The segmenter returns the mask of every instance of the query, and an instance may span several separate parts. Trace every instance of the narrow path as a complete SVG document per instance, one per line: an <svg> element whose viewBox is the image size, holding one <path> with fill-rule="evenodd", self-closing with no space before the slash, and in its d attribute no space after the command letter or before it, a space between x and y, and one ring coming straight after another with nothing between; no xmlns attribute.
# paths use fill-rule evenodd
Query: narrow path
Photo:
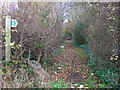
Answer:
<svg viewBox="0 0 120 90"><path fill-rule="evenodd" d="M56 67L57 65L59 69L59 72L51 70L50 73L51 71L51 76L54 78L52 79L57 81L59 79L65 80L67 82L74 84L81 84L83 80L84 81L86 81L84 80L89 78L85 75L81 69L83 68L80 68L85 66L81 66L81 64L84 65L81 63L86 63L87 59L87 56L85 55L80 55L80 52L78 51L81 51L85 53L85 52L82 48L78 48L71 44L73 43L71 41L67 41L62 45L66 48L64 48L62 53L56 57L57 61L60 61L60 63L56 64L58 63L55 63Z"/></svg>
<svg viewBox="0 0 120 90"><path fill-rule="evenodd" d="M76 51L76 47L73 46L71 42L67 42L67 40L65 44L64 43L65 48L65 52L62 54L66 55L67 59L68 58L70 65L70 72L68 73L70 73L68 77L68 80L72 83L80 83L82 80L82 76L80 67L81 63L80 65L81 60L80 62L81 58L77 50Z"/></svg>

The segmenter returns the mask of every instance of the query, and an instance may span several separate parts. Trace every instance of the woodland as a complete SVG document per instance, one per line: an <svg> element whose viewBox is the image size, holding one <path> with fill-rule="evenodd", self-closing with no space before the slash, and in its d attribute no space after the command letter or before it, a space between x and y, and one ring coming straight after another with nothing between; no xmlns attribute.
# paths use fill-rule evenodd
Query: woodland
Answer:
<svg viewBox="0 0 120 90"><path fill-rule="evenodd" d="M86 89L91 88L114 88L119 89L120 87L120 48L119 50L120 42L120 18L119 14L120 10L120 2L0 2L0 89L3 88L82 88ZM19 24L15 27L10 27L11 31L6 33L6 16L10 16L11 19L15 19ZM9 56L6 55L10 55L10 60L8 60ZM7 40L11 40L8 44Z"/></svg>

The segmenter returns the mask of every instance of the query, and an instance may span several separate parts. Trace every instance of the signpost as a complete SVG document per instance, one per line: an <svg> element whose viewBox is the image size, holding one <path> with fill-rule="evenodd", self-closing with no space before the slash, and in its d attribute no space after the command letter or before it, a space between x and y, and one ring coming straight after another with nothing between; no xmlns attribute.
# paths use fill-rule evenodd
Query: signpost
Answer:
<svg viewBox="0 0 120 90"><path fill-rule="evenodd" d="M10 61L10 56L11 50L10 49L11 35L11 26L10 22L11 18L9 15L6 16L5 27L6 32L5 37L5 56L6 54L5 59L6 61Z"/></svg>
<svg viewBox="0 0 120 90"><path fill-rule="evenodd" d="M11 19L11 27L15 27L19 24L18 23L15 19Z"/></svg>
<svg viewBox="0 0 120 90"><path fill-rule="evenodd" d="M10 61L11 59L10 60L11 50L11 45L10 47L11 39L11 27L16 27L18 24L16 20L15 19L11 19L11 16L7 15L6 17L5 26L5 34L6 32L5 37L5 58L6 62ZM6 74L7 76L11 75L10 66L9 68L6 64L6 68L7 72Z"/></svg>
<svg viewBox="0 0 120 90"><path fill-rule="evenodd" d="M10 48L11 38L11 27L15 27L19 24L18 23L15 19L10 19L12 18L8 15L6 16L5 27L6 34L5 37L5 59L6 61L10 61L11 47Z"/></svg>

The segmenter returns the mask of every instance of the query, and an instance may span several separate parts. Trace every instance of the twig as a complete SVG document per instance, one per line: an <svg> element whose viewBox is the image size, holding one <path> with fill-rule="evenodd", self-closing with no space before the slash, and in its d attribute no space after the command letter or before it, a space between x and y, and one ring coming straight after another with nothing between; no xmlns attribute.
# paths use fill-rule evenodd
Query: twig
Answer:
<svg viewBox="0 0 120 90"><path fill-rule="evenodd" d="M38 58L37 63L39 63L42 55L40 54Z"/></svg>
<svg viewBox="0 0 120 90"><path fill-rule="evenodd" d="M18 55L17 59L24 53L25 49L19 54L21 55Z"/></svg>
<svg viewBox="0 0 120 90"><path fill-rule="evenodd" d="M29 55L28 60L30 60L31 52L30 48L29 50Z"/></svg>

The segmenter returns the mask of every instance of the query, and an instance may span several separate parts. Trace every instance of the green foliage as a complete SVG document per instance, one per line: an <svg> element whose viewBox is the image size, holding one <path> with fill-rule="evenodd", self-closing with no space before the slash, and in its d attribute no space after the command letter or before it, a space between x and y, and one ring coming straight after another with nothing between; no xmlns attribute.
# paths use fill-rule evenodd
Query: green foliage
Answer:
<svg viewBox="0 0 120 90"><path fill-rule="evenodd" d="M93 53L87 45L88 44L83 44L79 46L79 47L84 49L87 53L88 57L91 57L89 56L94 54Z"/></svg>
<svg viewBox="0 0 120 90"><path fill-rule="evenodd" d="M49 16L47 12L47 11L43 12L42 13L41 23L46 27L50 26L49 25Z"/></svg>
<svg viewBox="0 0 120 90"><path fill-rule="evenodd" d="M23 63L19 64L20 68L24 68L28 75L30 77L34 75L34 71L33 68L24 63L22 64Z"/></svg>
<svg viewBox="0 0 120 90"><path fill-rule="evenodd" d="M99 78L103 81L103 85L104 84L107 86L101 85L99 86L101 87L105 86L103 87L108 87L108 88L112 86L113 87L117 86L118 84L118 79L116 78L120 78L120 72L118 68L110 65L112 64L110 63L113 63L109 60L98 62L99 61L95 55L92 51L93 50L89 50L91 49L86 45L88 44L82 44L84 45L80 45L80 47L85 49L88 54L89 60L88 59L89 65L94 72L98 77L101 77Z"/></svg>
<svg viewBox="0 0 120 90"><path fill-rule="evenodd" d="M21 68L23 68L27 73L29 78L30 77L34 76L35 73L32 67L31 67L26 63L19 63L18 67L19 66Z"/></svg>
<svg viewBox="0 0 120 90"><path fill-rule="evenodd" d="M13 61L8 61L4 63L8 66L11 66L15 64L15 62Z"/></svg>
<svg viewBox="0 0 120 90"><path fill-rule="evenodd" d="M68 88L68 83L67 85L66 81L63 80L59 80L55 83L53 83L51 84L53 88Z"/></svg>
<svg viewBox="0 0 120 90"><path fill-rule="evenodd" d="M41 48L44 47L44 44L37 44L36 46L37 48Z"/></svg>
<svg viewBox="0 0 120 90"><path fill-rule="evenodd" d="M34 71L32 67L28 66L28 64L27 63L23 63L19 61L6 61L8 62L4 62L2 63L10 67L10 70L18 70L18 68L23 68L27 73L29 77L34 75ZM5 73L7 72L5 68L2 68L2 72Z"/></svg>
<svg viewBox="0 0 120 90"><path fill-rule="evenodd" d="M87 82L88 88L96 88L95 83L98 81L95 81L91 79L90 78Z"/></svg>
<svg viewBox="0 0 120 90"><path fill-rule="evenodd" d="M82 44L85 44L86 42L85 38L86 34L85 35L85 30L88 26L85 24L81 22L77 22L77 24L75 26L73 33L74 33L73 42L74 45L78 46Z"/></svg>
<svg viewBox="0 0 120 90"><path fill-rule="evenodd" d="M51 57L51 59L47 59L46 57L46 59L44 58L42 59L40 63L41 63L44 68L49 67L50 67L54 66L52 62L55 60L55 59Z"/></svg>
<svg viewBox="0 0 120 90"><path fill-rule="evenodd" d="M50 55L52 54L49 54L48 58L43 58L40 62L44 68L47 67L53 67L54 65L54 63L59 63L59 61L58 61L54 58L61 54L63 50L62 49L61 47L58 47L53 54L54 56L54 57ZM55 70L56 70L56 69L55 68Z"/></svg>
<svg viewBox="0 0 120 90"><path fill-rule="evenodd" d="M72 39L72 34L70 32L66 31L64 33L64 39Z"/></svg>
<svg viewBox="0 0 120 90"><path fill-rule="evenodd" d="M27 65L25 64L20 64L19 66L22 68L27 68Z"/></svg>
<svg viewBox="0 0 120 90"><path fill-rule="evenodd" d="M26 68L26 72L27 72L29 77L35 76L34 75L35 73L32 67L28 67Z"/></svg>
<svg viewBox="0 0 120 90"><path fill-rule="evenodd" d="M64 50L60 47L58 47L54 53L54 56L56 56L60 55L63 51Z"/></svg>
<svg viewBox="0 0 120 90"><path fill-rule="evenodd" d="M11 48L14 49L19 49L23 46L21 44L17 44L16 46L14 41L12 44L11 42Z"/></svg>
<svg viewBox="0 0 120 90"><path fill-rule="evenodd" d="M83 58L86 57L86 53L82 50L79 50L80 56L81 57Z"/></svg>
<svg viewBox="0 0 120 90"><path fill-rule="evenodd" d="M99 84L99 87L102 88L106 88L106 84Z"/></svg>
<svg viewBox="0 0 120 90"><path fill-rule="evenodd" d="M63 66L60 66L59 63L61 63L59 59L57 59L57 55L58 57L63 51L64 50L60 47L58 47L51 56L51 54L48 55L48 58L43 58L40 62L44 68L47 68L52 67L52 70L56 71L58 74L61 70L60 71L59 66L61 68L65 68L63 64Z"/></svg>
<svg viewBox="0 0 120 90"><path fill-rule="evenodd" d="M5 68L2 68L2 72L5 73L7 72Z"/></svg>

